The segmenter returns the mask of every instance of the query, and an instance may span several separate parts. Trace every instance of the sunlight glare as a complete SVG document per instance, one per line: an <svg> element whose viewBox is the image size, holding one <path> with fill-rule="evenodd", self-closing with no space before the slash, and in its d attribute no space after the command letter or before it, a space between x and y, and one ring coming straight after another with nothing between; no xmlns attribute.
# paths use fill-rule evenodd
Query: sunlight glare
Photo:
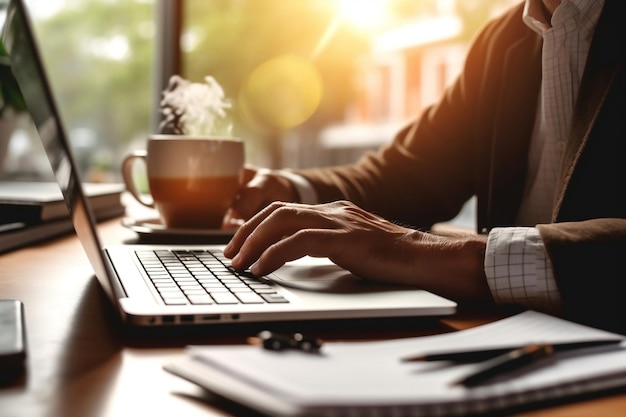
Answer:
<svg viewBox="0 0 626 417"><path fill-rule="evenodd" d="M386 0L338 0L339 11L343 17L356 27L363 29L371 29L381 25L385 16Z"/></svg>

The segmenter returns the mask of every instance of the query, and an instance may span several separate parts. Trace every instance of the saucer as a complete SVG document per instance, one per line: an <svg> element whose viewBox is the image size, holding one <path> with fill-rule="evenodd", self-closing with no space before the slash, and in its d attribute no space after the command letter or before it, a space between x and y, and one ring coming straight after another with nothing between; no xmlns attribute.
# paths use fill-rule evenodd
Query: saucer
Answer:
<svg viewBox="0 0 626 417"><path fill-rule="evenodd" d="M132 230L138 234L140 238L148 238L152 240L156 239L166 241L170 241L174 240L179 241L201 241L204 239L208 239L212 240L217 239L227 242L234 234L237 228L225 229L209 229L177 228L168 228L158 218L140 219L126 217L122 219L122 225Z"/></svg>

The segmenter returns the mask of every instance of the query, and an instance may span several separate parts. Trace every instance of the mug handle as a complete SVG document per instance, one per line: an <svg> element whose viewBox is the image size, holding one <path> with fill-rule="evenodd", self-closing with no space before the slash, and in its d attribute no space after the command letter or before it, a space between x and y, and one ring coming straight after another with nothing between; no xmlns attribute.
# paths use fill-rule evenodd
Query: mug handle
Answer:
<svg viewBox="0 0 626 417"><path fill-rule="evenodd" d="M132 171L135 161L142 159L146 164L147 152L143 150L136 150L125 157L122 162L122 175L127 189L136 200L145 206L152 208L155 207L153 198L149 195L139 192L139 191L133 178Z"/></svg>

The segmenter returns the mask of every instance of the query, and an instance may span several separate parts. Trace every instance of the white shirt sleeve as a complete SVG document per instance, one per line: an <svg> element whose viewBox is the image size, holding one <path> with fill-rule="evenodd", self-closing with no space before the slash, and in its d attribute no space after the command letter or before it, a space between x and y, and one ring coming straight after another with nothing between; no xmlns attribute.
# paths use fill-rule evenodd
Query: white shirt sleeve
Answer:
<svg viewBox="0 0 626 417"><path fill-rule="evenodd" d="M537 229L530 227L508 227L504 228L495 228L489 233L484 265L488 283L494 300L499 304L515 304L542 311L557 314L562 311L562 302L553 273L551 262L547 256L545 248Z"/></svg>
<svg viewBox="0 0 626 417"><path fill-rule="evenodd" d="M317 194L315 190L311 184L302 176L290 171L286 170L279 170L274 173L287 179L293 184L297 191L299 195L300 199L300 203L307 204L318 204L318 199Z"/></svg>

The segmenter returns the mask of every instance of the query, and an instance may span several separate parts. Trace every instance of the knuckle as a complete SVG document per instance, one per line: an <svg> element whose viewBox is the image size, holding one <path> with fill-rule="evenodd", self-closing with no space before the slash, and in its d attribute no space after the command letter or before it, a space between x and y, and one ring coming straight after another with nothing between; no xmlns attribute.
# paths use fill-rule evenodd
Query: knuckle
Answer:
<svg viewBox="0 0 626 417"><path fill-rule="evenodd" d="M274 201L268 204L268 208L273 210L277 210L285 206L285 203L280 201Z"/></svg>

